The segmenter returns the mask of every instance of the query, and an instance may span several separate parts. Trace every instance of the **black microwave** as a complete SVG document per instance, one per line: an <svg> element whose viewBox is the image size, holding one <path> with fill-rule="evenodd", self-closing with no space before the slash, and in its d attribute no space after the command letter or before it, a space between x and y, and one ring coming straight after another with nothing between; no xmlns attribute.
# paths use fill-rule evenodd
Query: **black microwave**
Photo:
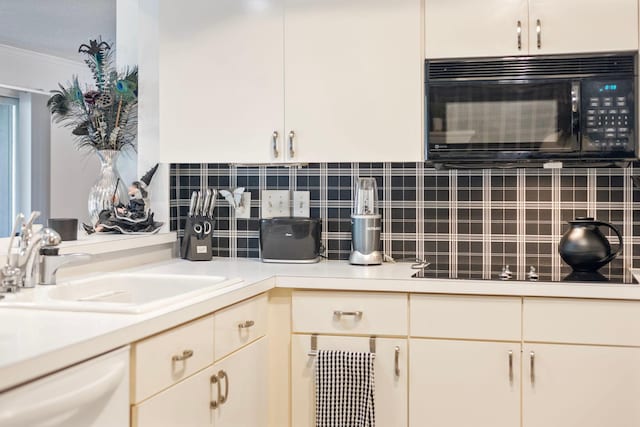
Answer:
<svg viewBox="0 0 640 427"><path fill-rule="evenodd" d="M636 96L636 54L612 54L593 56L552 56L457 60L426 60L425 112L425 148L427 161L436 165L477 163L506 164L510 163L554 161L573 162L614 162L635 160L637 156L637 142L635 100Z"/></svg>

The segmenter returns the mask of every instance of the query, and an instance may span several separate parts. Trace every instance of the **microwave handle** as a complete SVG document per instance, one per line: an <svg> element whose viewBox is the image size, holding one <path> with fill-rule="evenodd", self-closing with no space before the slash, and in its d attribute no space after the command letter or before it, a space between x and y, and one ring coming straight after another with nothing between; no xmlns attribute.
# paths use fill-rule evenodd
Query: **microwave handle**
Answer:
<svg viewBox="0 0 640 427"><path fill-rule="evenodd" d="M579 112L580 102L580 83L576 81L575 81L571 83L571 97L572 113L577 113Z"/></svg>
<svg viewBox="0 0 640 427"><path fill-rule="evenodd" d="M571 84L571 111L572 131L575 136L577 140L578 144L580 144L580 133L581 129L580 118L581 120L580 107L581 102L580 91L581 87L579 81L572 81Z"/></svg>

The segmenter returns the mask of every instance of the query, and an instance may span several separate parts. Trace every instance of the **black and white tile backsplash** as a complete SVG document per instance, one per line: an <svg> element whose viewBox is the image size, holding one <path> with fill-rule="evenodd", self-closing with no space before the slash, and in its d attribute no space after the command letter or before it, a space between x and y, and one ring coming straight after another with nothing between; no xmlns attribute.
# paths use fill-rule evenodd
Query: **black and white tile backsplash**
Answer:
<svg viewBox="0 0 640 427"><path fill-rule="evenodd" d="M182 231L187 213L191 191L207 186L215 188L246 187L252 194L251 220L235 219L234 214L224 200L218 199L217 223L213 241L214 255L233 257L259 257L258 220L260 216L260 191L266 189L310 191L311 216L323 218L323 238L329 259L347 259L350 249L350 215L357 176L375 177L378 185L383 227L383 250L395 259L424 258L455 271L459 265L472 263L482 265L485 277L493 277L508 263L520 279L524 278L530 264L558 279L569 272L557 253L557 244L568 226L565 222L579 216L592 216L615 225L625 237L624 253L602 272L619 277L640 258L640 212L634 209L640 198L640 191L632 184L633 169L544 169L454 170L439 171L427 168L421 163L322 163L297 168L271 166L239 167L222 164L175 164L171 166L171 229Z"/></svg>

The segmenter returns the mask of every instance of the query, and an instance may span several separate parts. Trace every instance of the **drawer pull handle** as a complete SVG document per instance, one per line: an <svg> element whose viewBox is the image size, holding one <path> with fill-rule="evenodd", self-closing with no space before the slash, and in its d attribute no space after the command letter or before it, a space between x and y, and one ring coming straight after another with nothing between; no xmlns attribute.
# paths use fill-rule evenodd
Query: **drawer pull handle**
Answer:
<svg viewBox="0 0 640 427"><path fill-rule="evenodd" d="M219 395L218 402L220 405L225 403L228 399L229 387L229 379L227 374L224 370L220 370L218 373L219 383L220 381L221 383L224 378L225 386L225 390L223 395L221 394Z"/></svg>
<svg viewBox="0 0 640 427"><path fill-rule="evenodd" d="M343 316L352 316L358 319L362 318L363 314L363 311L345 311L335 310L333 313L335 317L340 318Z"/></svg>
<svg viewBox="0 0 640 427"><path fill-rule="evenodd" d="M210 380L211 384L216 384L217 386L217 399L215 399L211 400L210 404L210 408L213 409L217 409L219 406L219 402L221 394L221 390L220 381L219 381L217 376L215 374L211 376Z"/></svg>
<svg viewBox="0 0 640 427"><path fill-rule="evenodd" d="M184 361L190 358L194 355L194 351L192 350L184 350L181 355L175 355L172 357L172 361L175 362Z"/></svg>
<svg viewBox="0 0 640 427"><path fill-rule="evenodd" d="M532 385L535 383L535 353L536 352L532 351L530 353L530 378Z"/></svg>
<svg viewBox="0 0 640 427"><path fill-rule="evenodd" d="M513 351L510 350L508 353L508 374L510 383L514 382L513 381Z"/></svg>
<svg viewBox="0 0 640 427"><path fill-rule="evenodd" d="M278 158L279 154L277 141L279 135L277 131L273 131L272 136L272 146L273 154L274 158Z"/></svg>
<svg viewBox="0 0 640 427"><path fill-rule="evenodd" d="M244 322L237 325L239 329L244 329L249 328L255 325L255 321L252 320L248 320Z"/></svg>
<svg viewBox="0 0 640 427"><path fill-rule="evenodd" d="M394 350L395 355L394 356L394 373L397 378L401 377L400 376L399 358L400 352L400 347L396 346Z"/></svg>

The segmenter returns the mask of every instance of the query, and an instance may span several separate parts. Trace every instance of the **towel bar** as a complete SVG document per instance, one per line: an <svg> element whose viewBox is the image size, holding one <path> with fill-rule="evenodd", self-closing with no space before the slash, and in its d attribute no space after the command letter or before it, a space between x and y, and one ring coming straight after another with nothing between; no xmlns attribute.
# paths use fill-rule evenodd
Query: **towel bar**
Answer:
<svg viewBox="0 0 640 427"><path fill-rule="evenodd" d="M310 342L311 348L309 352L308 351L308 356L313 357L317 356L318 348L318 335L316 334L312 334L310 339L311 343ZM371 353L376 354L376 337L372 335L369 339L369 348Z"/></svg>

